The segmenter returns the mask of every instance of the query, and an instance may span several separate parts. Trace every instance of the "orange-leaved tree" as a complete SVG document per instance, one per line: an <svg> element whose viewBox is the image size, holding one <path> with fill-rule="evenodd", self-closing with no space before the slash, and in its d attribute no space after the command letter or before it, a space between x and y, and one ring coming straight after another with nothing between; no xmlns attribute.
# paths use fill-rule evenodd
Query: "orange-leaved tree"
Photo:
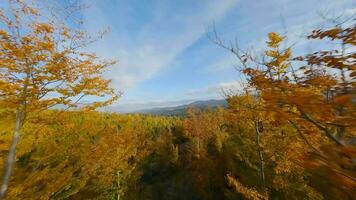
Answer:
<svg viewBox="0 0 356 200"><path fill-rule="evenodd" d="M227 48L239 58L243 67L241 71L246 75L248 84L258 92L264 102L263 110L273 116L273 125L289 125L294 128L301 138L310 149L312 159L308 158L306 164L315 167L322 167L327 169L334 181L334 185L342 190L345 198L353 195L356 182L355 174L353 170L355 164L353 160L355 149L353 145L356 131L355 107L355 54L354 47L356 43L355 36L356 26L351 24L347 27L336 26L325 30L314 30L307 39L329 40L338 43L340 48L329 50L322 50L303 56L293 58L291 48L282 48L282 44L285 38L277 33L269 33L268 49L261 60L238 48L223 47Z"/></svg>
<svg viewBox="0 0 356 200"><path fill-rule="evenodd" d="M226 46L219 37L212 38L215 43L235 54L242 66L240 70L246 77L247 85L252 88L263 99L263 110L271 116L271 124L275 126L289 126L295 130L310 152L305 158L305 167L324 168L318 172L327 171L330 176L325 181L333 180L331 184L341 192L344 198L355 196L356 181L354 169L356 125L355 82L356 73L355 62L356 27L353 19L342 22L325 29L315 30L308 36L307 43L312 43L312 39L317 40L319 44L325 42L321 50L297 57L292 57L292 48L283 48L285 37L273 32L268 34L267 49L262 57L256 57L248 51L242 50L237 46Z"/></svg>
<svg viewBox="0 0 356 200"><path fill-rule="evenodd" d="M103 78L103 73L106 68L114 63L114 61L100 60L95 54L85 53L81 50L94 40L82 30L69 28L65 23L56 18L53 12L36 9L36 6L22 1L9 1L6 8L0 9L0 107L16 112L15 124L13 137L5 167L0 195L0 199L4 199L15 159L16 146L20 137L20 132L28 113L42 111L51 108L70 108L93 109L110 104L119 97L109 85L110 81ZM79 103L87 96L91 98L95 96L98 101L83 104Z"/></svg>

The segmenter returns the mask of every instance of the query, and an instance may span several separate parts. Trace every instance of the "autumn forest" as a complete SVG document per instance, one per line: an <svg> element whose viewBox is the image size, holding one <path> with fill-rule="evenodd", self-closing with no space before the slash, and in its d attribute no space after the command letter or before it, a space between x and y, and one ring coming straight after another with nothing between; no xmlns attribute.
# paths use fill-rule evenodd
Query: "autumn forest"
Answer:
<svg viewBox="0 0 356 200"><path fill-rule="evenodd" d="M268 33L264 39L266 47L261 54L224 39L215 27L207 30L207 37L214 46L235 57L236 76L241 75L239 92L223 91L228 106L209 109L189 108L183 116L164 116L145 114L108 112L102 109L119 101L126 92L112 87L112 81L104 74L118 61L103 58L86 48L93 43L99 43L106 34L106 30L90 35L83 27L67 20L66 15L75 15L84 7L68 6L64 12L48 5L25 0L10 0L0 4L0 175L0 200L5 199L50 199L175 200L233 200L238 199L261 200L308 199L351 200L356 198L356 15L329 19L328 25L305 33L305 43L318 43L319 50L295 54L294 45L287 45L288 35L277 31Z"/></svg>

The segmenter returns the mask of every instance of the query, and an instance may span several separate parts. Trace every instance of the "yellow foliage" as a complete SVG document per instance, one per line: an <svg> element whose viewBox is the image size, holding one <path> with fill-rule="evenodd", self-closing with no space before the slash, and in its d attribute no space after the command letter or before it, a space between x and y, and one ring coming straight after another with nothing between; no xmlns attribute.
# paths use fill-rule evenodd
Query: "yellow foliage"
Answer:
<svg viewBox="0 0 356 200"><path fill-rule="evenodd" d="M268 46L268 47L273 48L277 48L282 41L283 41L284 37L280 36L279 34L274 32L270 32L268 35L269 41L267 42Z"/></svg>
<svg viewBox="0 0 356 200"><path fill-rule="evenodd" d="M246 199L253 200L268 200L268 196L264 195L259 193L256 189L247 187L242 185L241 183L232 177L231 176L227 176L227 177L229 184L233 186L236 191L243 195Z"/></svg>

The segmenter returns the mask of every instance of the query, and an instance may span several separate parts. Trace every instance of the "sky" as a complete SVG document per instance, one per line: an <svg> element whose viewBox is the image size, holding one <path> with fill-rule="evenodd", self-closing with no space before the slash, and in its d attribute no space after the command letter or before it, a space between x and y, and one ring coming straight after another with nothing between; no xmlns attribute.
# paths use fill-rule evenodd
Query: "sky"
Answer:
<svg viewBox="0 0 356 200"><path fill-rule="evenodd" d="M110 111L127 112L155 107L173 106L197 100L216 99L223 99L222 90L237 90L239 86L239 74L233 66L238 62L231 54L210 41L207 36L214 26L220 37L227 41L236 40L241 48L255 48L257 52L265 47L266 36L268 32L275 31L289 36L288 43L297 42L296 53L310 51L312 47L303 44L303 34L312 29L321 25L326 20L321 17L321 13L328 16L351 15L356 13L356 1L352 0L83 0L90 7L82 12L86 30L93 33L109 27L110 31L104 38L89 48L104 58L117 59L118 63L113 66L106 72L105 76L113 80L112 84L118 91L122 91L123 95L118 101L106 109Z"/></svg>

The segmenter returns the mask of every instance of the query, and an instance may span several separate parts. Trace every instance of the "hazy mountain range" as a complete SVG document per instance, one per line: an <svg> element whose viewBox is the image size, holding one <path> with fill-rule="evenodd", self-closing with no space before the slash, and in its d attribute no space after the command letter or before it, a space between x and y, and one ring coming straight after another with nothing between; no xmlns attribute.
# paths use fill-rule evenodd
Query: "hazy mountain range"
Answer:
<svg viewBox="0 0 356 200"><path fill-rule="evenodd" d="M147 109L139 110L134 113L147 114L157 115L172 116L181 116L185 114L188 108L193 107L193 108L204 109L214 109L218 107L227 107L227 103L226 100L221 99L223 100L208 100L196 101L188 104L178 105L180 106L166 107L162 107Z"/></svg>

